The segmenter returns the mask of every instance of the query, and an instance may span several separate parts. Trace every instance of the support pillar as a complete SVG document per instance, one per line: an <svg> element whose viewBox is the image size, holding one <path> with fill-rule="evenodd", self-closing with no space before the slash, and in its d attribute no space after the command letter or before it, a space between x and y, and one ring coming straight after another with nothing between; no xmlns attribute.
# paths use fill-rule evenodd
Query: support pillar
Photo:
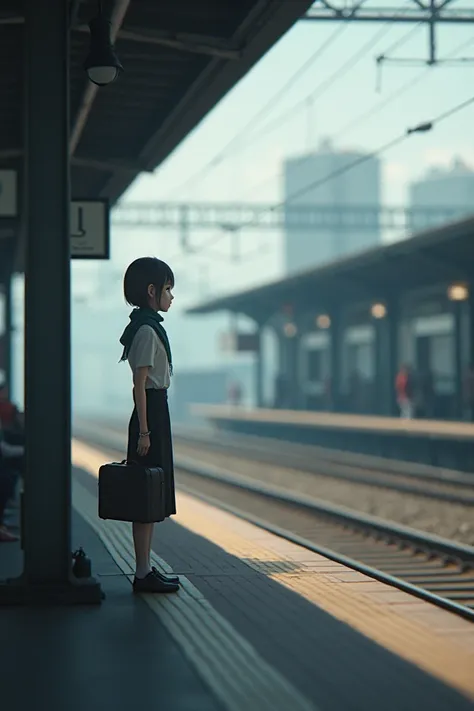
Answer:
<svg viewBox="0 0 474 711"><path fill-rule="evenodd" d="M4 323L5 327L4 344L4 359L6 384L11 398L13 379L12 341L13 339L13 310L12 287L12 270L10 268L5 276L4 287L4 306L5 310Z"/></svg>
<svg viewBox="0 0 474 711"><path fill-rule="evenodd" d="M27 236L25 282L25 391L26 413L26 469L24 519L25 582L32 585L67 586L71 567L71 551L70 530L71 525L70 390L70 291L69 212L70 190L69 181L69 55L67 3L48 0L46 6L33 0L26 0L26 62L27 66L26 175Z"/></svg>
<svg viewBox="0 0 474 711"><path fill-rule="evenodd" d="M287 364L286 369L288 380L288 405L289 409L301 409L301 392L298 368L299 341L300 337L298 331L294 335L284 336L285 340L286 360Z"/></svg>
<svg viewBox="0 0 474 711"><path fill-rule="evenodd" d="M70 205L69 150L69 33L68 2L25 0L26 105L25 155L27 230L25 282L25 362L26 466L22 524L22 540L24 552L24 570L22 578L2 587L0 600L20 604L41 602L50 604L99 603L101 599L100 586L93 580L75 582L71 570L71 465L70 280L69 209Z"/></svg>
<svg viewBox="0 0 474 711"><path fill-rule="evenodd" d="M278 363L278 372L276 386L276 398L277 407L284 409L296 409L300 401L298 373L298 349L299 339L297 331L288 336L279 324L276 328L279 352Z"/></svg>
<svg viewBox="0 0 474 711"><path fill-rule="evenodd" d="M468 300L466 306L466 329L465 333L466 343L465 353L466 367L463 376L463 385L464 383L464 377L467 376L469 380L474 372L474 278L470 278L470 291ZM465 392L465 406L463 416L474 422L474 404L471 399L469 392ZM469 387L469 383L466 381L466 387Z"/></svg>
<svg viewBox="0 0 474 711"><path fill-rule="evenodd" d="M454 319L454 344L455 389L454 417L459 420L463 419L464 402L463 385L464 364L463 353L463 314L465 305L465 301L453 301Z"/></svg>
<svg viewBox="0 0 474 711"><path fill-rule="evenodd" d="M282 409L286 408L287 404L286 402L288 387L287 364L286 341L278 325L275 329L275 334L277 339L278 349L278 365L275 383L274 404L276 408Z"/></svg>
<svg viewBox="0 0 474 711"><path fill-rule="evenodd" d="M374 319L374 347L375 351L374 356L375 375L374 380L374 394L371 404L371 413L379 415L384 415L388 414L390 393L389 389L391 385L390 376L389 351L390 350L389 337L389 326L388 317L381 319Z"/></svg>
<svg viewBox="0 0 474 711"><path fill-rule="evenodd" d="M467 335L468 341L466 351L467 364L470 366L474 366L474 277L471 281L470 293L467 308L467 318L468 322Z"/></svg>
<svg viewBox="0 0 474 711"><path fill-rule="evenodd" d="M11 397L12 387L12 337L13 325L12 310L13 306L12 301L12 265L8 263L5 270L2 270L3 306L4 311L3 315L4 331L1 335L2 339L2 353L3 357L2 368L5 374L5 384Z"/></svg>
<svg viewBox="0 0 474 711"><path fill-rule="evenodd" d="M262 332L261 325L257 324L255 336L256 336L255 365L255 406L258 408L262 408L264 399L263 394L263 364L262 341Z"/></svg>
<svg viewBox="0 0 474 711"><path fill-rule="evenodd" d="M334 311L331 315L330 338L330 371L331 393L332 410L336 412L343 410L342 395L343 367L343 325L339 311Z"/></svg>
<svg viewBox="0 0 474 711"><path fill-rule="evenodd" d="M387 413L390 417L399 415L395 382L399 366L399 353L400 347L399 342L400 310L397 302L391 301L388 306L387 329L388 344L387 349L388 365L387 369L388 383L388 393L387 402L388 404Z"/></svg>
<svg viewBox="0 0 474 711"><path fill-rule="evenodd" d="M394 417L397 413L397 407L395 387L395 381L398 364L398 310L396 302L390 301L387 305L387 314L383 319L374 319L375 333L375 392L374 413Z"/></svg>

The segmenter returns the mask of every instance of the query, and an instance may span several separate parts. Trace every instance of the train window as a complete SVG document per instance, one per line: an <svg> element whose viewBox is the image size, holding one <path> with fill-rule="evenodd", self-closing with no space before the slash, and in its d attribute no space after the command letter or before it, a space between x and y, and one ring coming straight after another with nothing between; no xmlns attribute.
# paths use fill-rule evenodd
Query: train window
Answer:
<svg viewBox="0 0 474 711"><path fill-rule="evenodd" d="M435 380L435 387L437 391L447 393L453 392L455 387L455 369L453 340L451 335L438 335L431 338L430 360L431 370Z"/></svg>
<svg viewBox="0 0 474 711"><path fill-rule="evenodd" d="M366 379L372 379L374 376L374 357L372 344L350 344L347 350L347 357L348 375L349 377L355 373Z"/></svg>
<svg viewBox="0 0 474 711"><path fill-rule="evenodd" d="M323 352L320 350L309 350L308 353L308 371L307 376L309 381L316 382L320 382L323 378Z"/></svg>

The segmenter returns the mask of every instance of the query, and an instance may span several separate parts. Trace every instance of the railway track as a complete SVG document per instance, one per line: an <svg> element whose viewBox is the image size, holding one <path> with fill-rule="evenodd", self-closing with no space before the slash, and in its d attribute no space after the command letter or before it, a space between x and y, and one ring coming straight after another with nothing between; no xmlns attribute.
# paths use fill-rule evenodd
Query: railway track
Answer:
<svg viewBox="0 0 474 711"><path fill-rule="evenodd" d="M176 444L195 445L202 449L247 458L259 462L292 468L330 478L364 484L453 503L474 506L474 476L465 473L431 467L408 462L398 462L370 456L338 451L310 445L303 445L271 439L246 435L233 435L220 431L216 433L199 433L177 428L175 432Z"/></svg>
<svg viewBox="0 0 474 711"><path fill-rule="evenodd" d="M285 489L231 474L224 469L178 455L175 462L179 487L269 531L366 574L474 621L474 548L361 513L314 498L300 496ZM123 437L112 430L81 430L77 431L80 439L100 447L109 454L123 450Z"/></svg>

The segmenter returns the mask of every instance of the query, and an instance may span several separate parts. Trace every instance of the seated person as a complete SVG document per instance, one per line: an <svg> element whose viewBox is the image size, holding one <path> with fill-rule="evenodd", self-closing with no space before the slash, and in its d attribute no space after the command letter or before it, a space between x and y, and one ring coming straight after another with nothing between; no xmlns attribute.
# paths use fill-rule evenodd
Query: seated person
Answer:
<svg viewBox="0 0 474 711"><path fill-rule="evenodd" d="M13 542L18 540L18 536L8 530L4 522L5 510L10 499L14 498L18 476L18 472L15 466L10 465L13 461L15 464L18 457L23 457L23 448L6 445L4 441L0 440L0 543L5 542ZM14 456L10 458L7 454L13 454Z"/></svg>
<svg viewBox="0 0 474 711"><path fill-rule="evenodd" d="M15 445L24 445L24 416L11 401L9 396L8 387L4 384L0 384L0 427L3 431L6 440Z"/></svg>
<svg viewBox="0 0 474 711"><path fill-rule="evenodd" d="M4 522L5 510L10 499L14 498L19 475L23 476L24 466L24 425L23 416L9 398L8 387L1 383L0 388L0 542L12 542L18 540L18 536L7 529Z"/></svg>

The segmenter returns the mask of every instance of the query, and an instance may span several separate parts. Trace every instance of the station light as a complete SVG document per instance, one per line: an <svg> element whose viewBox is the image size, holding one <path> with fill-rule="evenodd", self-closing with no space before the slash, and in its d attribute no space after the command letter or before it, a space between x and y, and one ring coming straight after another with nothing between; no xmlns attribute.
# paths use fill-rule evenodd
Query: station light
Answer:
<svg viewBox="0 0 474 711"><path fill-rule="evenodd" d="M322 314L317 316L316 321L316 326L320 329L329 329L331 325L331 321L330 317L326 314Z"/></svg>
<svg viewBox="0 0 474 711"><path fill-rule="evenodd" d="M468 287L464 284L456 283L458 284L453 284L448 287L447 293L449 300L454 301L464 301L468 299L469 295L469 291Z"/></svg>
<svg viewBox="0 0 474 711"><path fill-rule="evenodd" d="M109 84L116 80L123 68L112 44L110 31L111 23L106 20L99 8L99 14L90 21L89 25L91 36L89 54L84 64L85 69L91 82L99 86L104 86Z"/></svg>
<svg viewBox="0 0 474 711"><path fill-rule="evenodd" d="M378 319L382 319L386 317L387 311L386 306L382 303L376 303L372 305L371 310L371 314L373 318Z"/></svg>
<svg viewBox="0 0 474 711"><path fill-rule="evenodd" d="M294 338L297 334L297 329L296 325L292 322L288 322L284 324L283 331L286 337L289 338Z"/></svg>

